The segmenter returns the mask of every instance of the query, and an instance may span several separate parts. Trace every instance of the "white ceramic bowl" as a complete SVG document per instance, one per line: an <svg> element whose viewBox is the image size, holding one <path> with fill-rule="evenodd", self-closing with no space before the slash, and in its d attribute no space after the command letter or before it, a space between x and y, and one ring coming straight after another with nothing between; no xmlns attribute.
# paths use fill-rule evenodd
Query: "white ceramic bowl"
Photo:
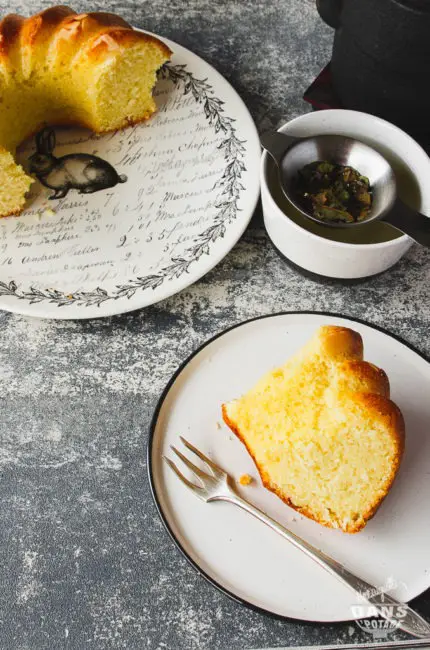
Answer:
<svg viewBox="0 0 430 650"><path fill-rule="evenodd" d="M264 152L261 163L261 189L264 220L268 235L277 249L289 260L309 272L328 277L342 279L354 279L368 277L384 271L393 266L412 245L412 240L387 224L378 221L353 229L331 229L312 222L303 217L283 195L278 182L276 170L269 156ZM401 198L425 214L430 215L430 159L422 148L407 134L385 120L360 112L337 109L330 109L306 114L290 121L278 130L292 135L305 136L324 134L338 134L356 138L370 145L382 153L394 168Z"/></svg>

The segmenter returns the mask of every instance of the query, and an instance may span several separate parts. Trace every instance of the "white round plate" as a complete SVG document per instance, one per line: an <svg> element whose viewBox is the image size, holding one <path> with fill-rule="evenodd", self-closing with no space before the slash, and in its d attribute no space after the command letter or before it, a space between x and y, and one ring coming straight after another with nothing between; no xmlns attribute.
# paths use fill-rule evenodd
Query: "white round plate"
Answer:
<svg viewBox="0 0 430 650"><path fill-rule="evenodd" d="M199 572L220 589L237 600L277 615L313 621L340 621L354 619L352 608L359 603L352 592L283 539L246 513L227 503L203 503L182 484L162 459L162 455L172 456L169 444L181 445L181 434L236 478L246 472L255 478L254 485L239 489L242 495L303 538L344 564L354 573L401 600L409 601L430 586L430 399L430 364L407 345L385 332L355 320L318 313L285 313L246 322L215 337L191 356L172 378L159 403L153 422L148 452L150 481L161 518L178 546ZM221 404L246 392L264 372L286 361L322 324L336 324L353 328L364 337L365 358L386 370L392 387L392 397L404 414L407 432L406 451L396 482L376 515L360 533L352 535L325 528L301 516L262 486L253 462L241 443L222 422Z"/></svg>
<svg viewBox="0 0 430 650"><path fill-rule="evenodd" d="M225 79L202 59L179 45L164 39L174 52L171 62L161 71L154 94L159 111L146 123L99 137L87 131L75 129L55 129L56 142L53 152L59 176L54 182L63 187L62 157L68 154L86 153L96 157L88 171L82 161L73 160L71 187L65 196L49 200L54 191L39 182L33 186L27 208L20 216L0 220L0 308L38 317L76 319L111 315L144 307L174 294L196 281L223 259L243 233L252 216L259 194L260 145L256 128L244 103ZM20 148L18 158L25 168L29 168L29 158L36 150L36 139L32 138Z"/></svg>

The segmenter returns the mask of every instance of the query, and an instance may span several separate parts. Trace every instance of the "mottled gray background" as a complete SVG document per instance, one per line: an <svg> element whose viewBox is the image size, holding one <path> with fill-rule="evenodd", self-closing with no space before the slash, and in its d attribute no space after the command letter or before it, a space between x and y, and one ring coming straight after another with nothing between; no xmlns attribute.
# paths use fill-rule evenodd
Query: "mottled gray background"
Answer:
<svg viewBox="0 0 430 650"><path fill-rule="evenodd" d="M91 322L52 322L35 320L0 312L0 393L3 401L0 428L0 646L2 650L122 649L217 650L366 640L354 624L316 626L272 619L233 603L210 586L188 566L165 533L152 502L146 472L145 452L150 418L160 392L179 363L208 337L244 319L281 310L326 310L359 317L390 329L430 356L429 323L430 254L415 245L395 269L365 284L352 286L323 285L304 279L279 259L265 238L259 209L251 227L223 263L194 286L171 299L140 312ZM75 10L111 9L138 25L182 43L206 59L230 80L248 105L260 129L272 127L308 109L300 98L304 89L329 58L332 34L317 17L313 0L254 0L250 2L199 0L134 1L96 3L72 3ZM0 4L2 15L13 10L28 14L50 4L13 2ZM416 608L430 616L430 594L417 599Z"/></svg>

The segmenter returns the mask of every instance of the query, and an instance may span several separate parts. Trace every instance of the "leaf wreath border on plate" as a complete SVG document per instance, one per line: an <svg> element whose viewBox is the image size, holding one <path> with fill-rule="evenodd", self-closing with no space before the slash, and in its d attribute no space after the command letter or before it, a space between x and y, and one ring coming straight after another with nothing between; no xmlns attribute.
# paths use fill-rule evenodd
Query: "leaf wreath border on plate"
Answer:
<svg viewBox="0 0 430 650"><path fill-rule="evenodd" d="M188 271L190 266L204 255L209 254L211 244L223 237L226 231L226 226L234 220L240 210L238 203L241 191L245 189L241 182L242 173L246 170L243 160L245 150L244 142L238 139L234 125L235 120L224 114L223 101L214 95L213 87L204 79L198 79L190 72L186 70L186 64L176 65L165 64L158 73L163 80L169 78L177 88L182 84L184 95L191 93L197 103L202 104L206 118L214 128L216 133L223 132L227 136L217 147L224 152L226 167L221 178L214 184L220 191L216 206L218 211L213 224L198 235L192 246L187 249L182 257L174 259L158 273L136 278L116 287L112 294L99 287L91 291L80 291L64 293L55 289L38 289L31 286L29 291L22 291L13 280L8 283L0 282L0 296L11 296L28 301L32 304L47 301L61 307L71 305L90 307L121 298L132 298L138 290L155 289L168 280L178 278Z"/></svg>

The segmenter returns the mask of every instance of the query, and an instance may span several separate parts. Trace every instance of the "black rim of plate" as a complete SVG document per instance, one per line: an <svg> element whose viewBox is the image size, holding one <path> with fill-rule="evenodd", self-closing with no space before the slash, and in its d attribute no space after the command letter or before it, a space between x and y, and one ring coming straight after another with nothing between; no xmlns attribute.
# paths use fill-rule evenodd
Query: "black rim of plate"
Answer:
<svg viewBox="0 0 430 650"><path fill-rule="evenodd" d="M210 584L232 600L254 611L282 621L299 621L304 625L312 626L317 625L345 624L354 619L345 620L341 619L330 621L312 621L274 613L250 602L234 594L206 573L188 553L176 537L169 524L164 514L155 489L153 476L152 449L156 426L162 406L171 388L178 377L195 356L217 339L231 331L252 322L265 319L291 315L314 315L338 318L368 326L396 340L429 363L429 358L399 336L392 333L386 329L362 319L337 313L321 311L297 310L299 311L283 311L254 317L233 325L216 334L202 344L187 357L179 366L166 385L157 403L151 421L147 446L147 461L148 475L151 492L157 511L166 531L182 555L196 571L200 575ZM421 594L412 599L419 598Z"/></svg>

